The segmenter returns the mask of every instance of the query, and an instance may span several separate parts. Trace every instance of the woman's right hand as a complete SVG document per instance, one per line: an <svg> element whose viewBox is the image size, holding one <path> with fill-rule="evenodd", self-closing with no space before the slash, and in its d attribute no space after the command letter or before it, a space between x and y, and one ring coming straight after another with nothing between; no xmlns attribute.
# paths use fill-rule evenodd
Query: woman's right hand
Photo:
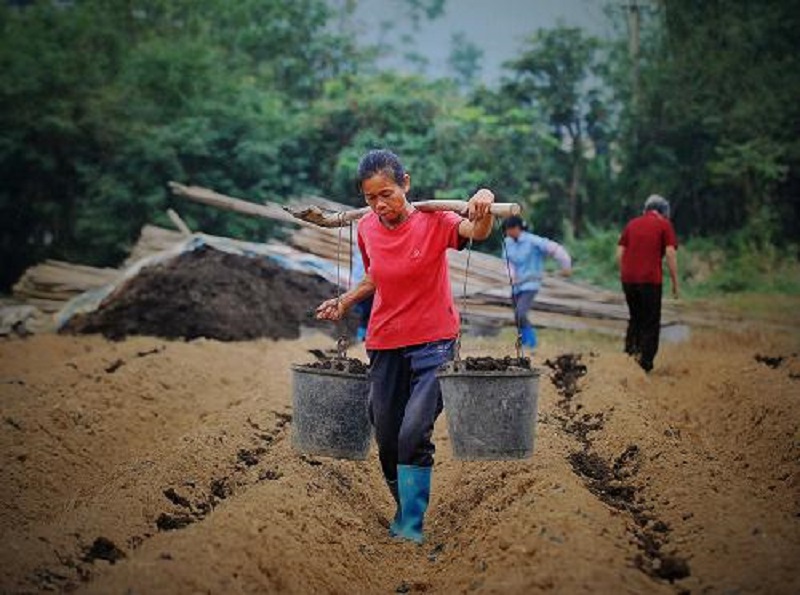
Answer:
<svg viewBox="0 0 800 595"><path fill-rule="evenodd" d="M347 311L347 309L342 299L338 298L332 298L319 305L316 310L316 319L336 321L343 319Z"/></svg>

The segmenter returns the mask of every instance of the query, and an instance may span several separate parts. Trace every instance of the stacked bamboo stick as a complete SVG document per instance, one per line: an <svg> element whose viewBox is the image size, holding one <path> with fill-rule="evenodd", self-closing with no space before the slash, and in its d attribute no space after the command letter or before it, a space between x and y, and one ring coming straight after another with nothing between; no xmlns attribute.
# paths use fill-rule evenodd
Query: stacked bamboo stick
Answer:
<svg viewBox="0 0 800 595"><path fill-rule="evenodd" d="M119 270L108 268L99 268L54 260L48 260L26 270L13 288L13 294L15 298L48 313L56 312L68 300L85 291L96 288L116 280L122 274Z"/></svg>
<svg viewBox="0 0 800 595"><path fill-rule="evenodd" d="M59 310L67 301L80 294L100 287L113 282L121 276L124 269L141 259L171 247L186 238L183 233L146 224L141 231L140 236L129 257L120 269L100 268L54 260L49 260L28 268L14 286L12 291L16 299L30 305L34 306L47 313L53 313Z"/></svg>
<svg viewBox="0 0 800 595"><path fill-rule="evenodd" d="M142 229L138 241L134 246L129 256L122 265L122 268L126 268L141 259L166 249L170 248L181 241L186 237L184 233L147 224Z"/></svg>

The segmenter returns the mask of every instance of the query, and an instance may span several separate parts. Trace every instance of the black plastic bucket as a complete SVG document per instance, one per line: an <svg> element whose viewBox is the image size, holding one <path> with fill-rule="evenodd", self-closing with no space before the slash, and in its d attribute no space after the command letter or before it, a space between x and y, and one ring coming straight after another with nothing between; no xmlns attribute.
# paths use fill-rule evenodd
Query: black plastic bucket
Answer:
<svg viewBox="0 0 800 595"><path fill-rule="evenodd" d="M535 370L513 369L502 371L474 371L453 369L452 365L437 372L443 395L450 439L454 457L461 460L504 460L529 458L533 453L535 428L537 417L539 372Z"/></svg>
<svg viewBox="0 0 800 595"><path fill-rule="evenodd" d="M364 461L370 448L371 428L368 413L369 384L366 374L354 374L335 370L315 368L304 365L293 365L293 424L292 440L295 450L305 454Z"/></svg>

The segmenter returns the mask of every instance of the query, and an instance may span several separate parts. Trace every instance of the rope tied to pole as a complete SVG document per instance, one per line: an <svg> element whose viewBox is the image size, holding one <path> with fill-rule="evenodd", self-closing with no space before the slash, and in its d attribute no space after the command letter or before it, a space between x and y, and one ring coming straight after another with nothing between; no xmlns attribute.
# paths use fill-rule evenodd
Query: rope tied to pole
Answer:
<svg viewBox="0 0 800 595"><path fill-rule="evenodd" d="M512 276L510 260L508 255L504 237L501 242L511 296L516 331L515 348L516 358L521 361L524 357L524 353L522 341L521 326L520 318L517 314L517 300L514 291L513 274ZM461 310L464 315L467 311L468 283L472 250L474 238L470 236L467 246L467 257L462 294L462 301ZM454 363L454 369L458 369L458 365L461 361L462 332L459 328L459 333L456 340ZM503 228L498 220L498 231Z"/></svg>
<svg viewBox="0 0 800 595"><path fill-rule="evenodd" d="M337 253L336 297L337 309L340 305L341 299L341 266L342 230L344 226L343 213L339 213L340 224L338 228ZM349 343L345 330L346 326L342 320L338 320L337 327L339 335L337 342L337 358L341 360L347 359L347 350ZM352 250L351 248L350 261L350 268L348 284L352 281ZM351 244L352 242L352 223L351 225Z"/></svg>
<svg viewBox="0 0 800 595"><path fill-rule="evenodd" d="M464 278L462 297L462 304L461 309L462 313L466 314L467 308L467 296L468 282L470 263L474 237L470 236L467 246L468 250ZM458 365L461 361L461 345L462 333L459 326L459 332L456 341L454 359L454 369L458 369Z"/></svg>
<svg viewBox="0 0 800 595"><path fill-rule="evenodd" d="M511 296L514 320L516 331L515 350L517 359L522 359L524 356L522 341L521 322L520 318L517 314L517 301L514 289L513 276L511 270L511 265L506 246L505 236L501 240L504 261L505 261ZM502 230L502 225L498 220L498 230Z"/></svg>

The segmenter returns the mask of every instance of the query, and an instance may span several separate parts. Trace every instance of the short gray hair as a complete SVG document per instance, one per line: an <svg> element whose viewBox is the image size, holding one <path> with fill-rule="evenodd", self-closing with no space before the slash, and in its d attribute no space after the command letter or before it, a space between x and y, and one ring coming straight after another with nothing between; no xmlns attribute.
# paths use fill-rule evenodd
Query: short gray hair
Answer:
<svg viewBox="0 0 800 595"><path fill-rule="evenodd" d="M644 212L655 210L663 216L669 219L670 215L670 204L666 199L659 195L653 194L646 199L644 206Z"/></svg>

